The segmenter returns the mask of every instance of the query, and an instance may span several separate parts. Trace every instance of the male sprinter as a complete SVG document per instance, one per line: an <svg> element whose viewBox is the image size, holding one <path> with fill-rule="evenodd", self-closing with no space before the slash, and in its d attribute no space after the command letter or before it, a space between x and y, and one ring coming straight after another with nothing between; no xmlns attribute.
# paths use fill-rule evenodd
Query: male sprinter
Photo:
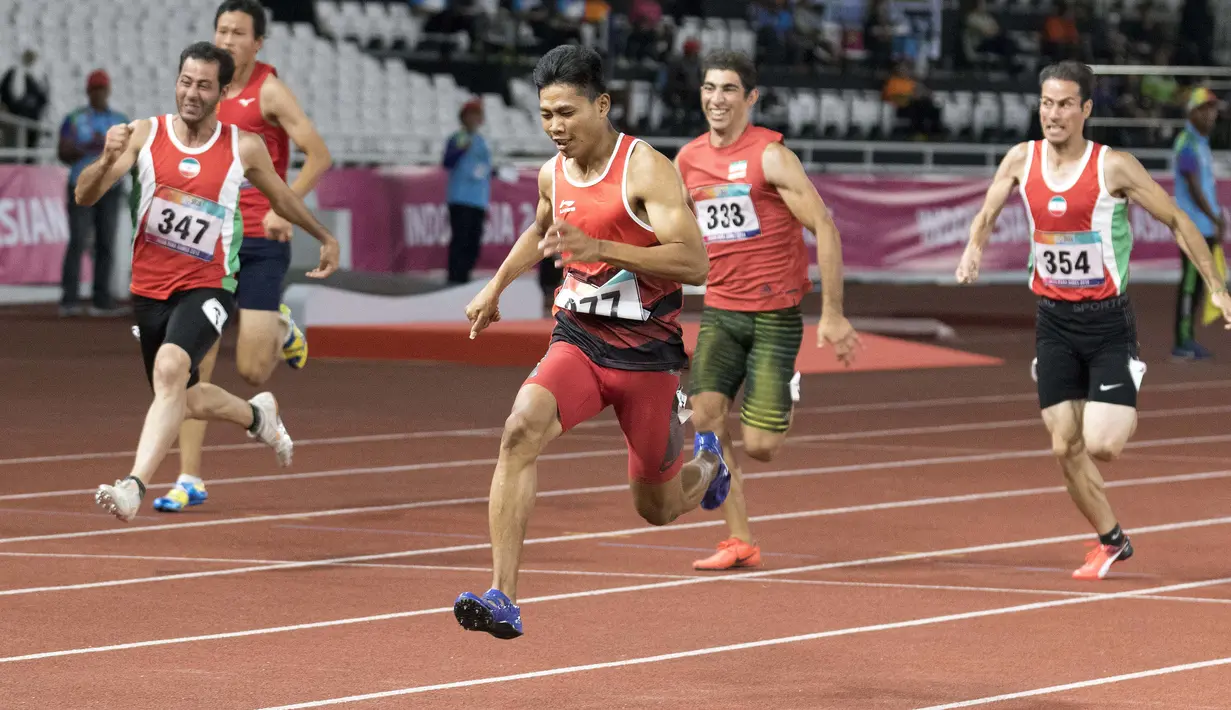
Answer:
<svg viewBox="0 0 1231 710"><path fill-rule="evenodd" d="M1047 66L1040 74L1040 118L1044 139L1015 145L1000 163L983 205L971 224L969 242L956 271L957 282L967 284L976 281L982 253L998 216L1015 185L1019 187L1032 226L1029 287L1038 296L1035 373L1041 413L1072 500L1099 535L1099 542L1072 576L1083 581L1103 579L1114 562L1129 559L1134 549L1109 505L1103 480L1093 460L1109 461L1118 456L1136 428L1138 392L1146 367L1139 359L1134 312L1126 293L1132 237L1126 205L1131 199L1172 230L1182 251L1193 261L1231 328L1231 298L1216 274L1210 250L1199 230L1133 156L1084 139L1083 127L1092 110L1093 73L1089 67L1073 60Z"/></svg>
<svg viewBox="0 0 1231 710"><path fill-rule="evenodd" d="M566 271L555 301L556 324L547 353L520 389L504 430L490 493L489 516L494 572L491 588L480 597L467 591L457 598L453 612L463 628L507 639L523 634L519 607L515 604L522 543L536 494L536 459L549 442L612 405L628 444L630 485L637 511L649 524L664 525L699 506L712 510L722 504L731 482L717 437L710 431L699 435L697 456L685 464L681 451L685 417L678 375L686 360L678 314L682 306L682 283L701 284L707 278L708 262L697 224L687 205L685 191L670 161L645 143L614 130L608 120L611 100L605 89L601 59L593 49L564 44L541 57L533 73L540 99L542 127L560 151L539 172L539 198L535 222L524 232L494 277L466 308L474 337L499 317L498 301L503 289L545 257L554 258Z"/></svg>
<svg viewBox="0 0 1231 710"><path fill-rule="evenodd" d="M78 204L92 205L117 179L136 166L138 214L133 244L131 289L147 377L154 391L130 475L96 491L96 503L126 523L136 516L149 483L186 417L233 422L246 428L250 435L275 449L280 465L290 465L293 445L282 424L274 396L265 391L247 402L199 378L198 367L220 336L233 310L240 245L239 189L245 178L270 197L275 206L322 242L320 266L308 275L322 279L337 268L337 242L278 176L261 139L219 120L215 112L222 92L233 77L234 67L230 55L207 42L198 42L183 50L176 87L177 114L116 126L108 131L103 155L81 173L74 193Z"/></svg>
<svg viewBox="0 0 1231 710"><path fill-rule="evenodd" d="M758 98L756 68L748 57L735 51L716 51L704 59L701 105L711 130L680 149L675 160L693 202L711 264L699 337L690 367L691 406L697 431L712 431L718 435L732 479L731 492L722 508L731 534L710 557L693 562L695 570L719 570L760 565L760 550L751 535L742 486L742 474L727 426L728 409L746 379L747 383L740 416L746 455L760 461L771 461L786 439L799 391L799 375L794 366L804 333L800 301L811 287L802 228L806 224L816 236L823 295L817 345L833 344L838 359L849 366L859 338L843 314L843 269L840 238L831 216L795 154L782 144L782 134L749 123L749 113Z"/></svg>
<svg viewBox="0 0 1231 710"><path fill-rule="evenodd" d="M328 148L288 87L278 79L275 68L256 60L266 34L267 14L258 0L224 0L216 10L214 44L229 53L235 61L235 76L218 108L219 119L262 137L278 174L285 183L290 159L290 140L306 154L305 164L291 188L302 200L309 194L332 163ZM291 223L272 209L268 197L247 182L240 189L240 207L243 223L243 241L239 255L241 266L236 298L239 311L239 328L236 350L238 372L245 381L257 387L269 379L278 361L283 358L295 370L305 366L308 350L304 334L291 318L290 308L281 303L282 284L290 264ZM208 497L201 475L201 460L207 422L191 419L182 424L179 441L181 474L170 491L153 502L154 510L176 513L187 506L202 504ZM217 342L200 366L200 378L207 383L213 375L218 349Z"/></svg>

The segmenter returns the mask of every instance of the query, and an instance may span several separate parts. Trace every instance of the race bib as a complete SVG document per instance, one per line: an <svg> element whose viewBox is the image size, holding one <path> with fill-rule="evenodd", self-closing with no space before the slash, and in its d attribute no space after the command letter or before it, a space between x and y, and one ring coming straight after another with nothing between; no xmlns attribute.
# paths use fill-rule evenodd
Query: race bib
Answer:
<svg viewBox="0 0 1231 710"><path fill-rule="evenodd" d="M160 185L155 191L147 216L144 234L146 241L208 262L213 260L227 213L226 208L215 202Z"/></svg>
<svg viewBox="0 0 1231 710"><path fill-rule="evenodd" d="M705 243L711 242L741 240L755 237L761 234L759 220L751 196L751 184L723 184L699 188L694 194L697 218Z"/></svg>
<svg viewBox="0 0 1231 710"><path fill-rule="evenodd" d="M1035 231L1033 243L1035 272L1039 279L1049 286L1060 288L1082 288L1101 286L1106 280L1103 258L1103 242L1099 232L1049 232Z"/></svg>
<svg viewBox="0 0 1231 710"><path fill-rule="evenodd" d="M633 273L622 270L600 287L582 282L571 274L567 274L555 300L555 305L562 309L602 317L645 322L651 314L642 307L637 279Z"/></svg>

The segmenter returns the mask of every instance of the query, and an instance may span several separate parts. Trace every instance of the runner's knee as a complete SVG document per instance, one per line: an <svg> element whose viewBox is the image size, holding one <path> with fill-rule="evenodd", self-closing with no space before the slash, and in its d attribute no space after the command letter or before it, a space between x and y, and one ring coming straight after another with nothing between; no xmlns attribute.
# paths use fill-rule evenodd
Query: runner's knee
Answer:
<svg viewBox="0 0 1231 710"><path fill-rule="evenodd" d="M785 433L766 432L761 430L745 427L743 435L744 443L744 450L747 456L757 461L768 462L772 461L785 441Z"/></svg>
<svg viewBox="0 0 1231 710"><path fill-rule="evenodd" d="M258 386L264 383L270 376L277 361L273 356L257 355L250 352L241 352L237 356L237 370L241 378L250 385Z"/></svg>
<svg viewBox="0 0 1231 710"><path fill-rule="evenodd" d="M525 403L518 401L505 423L500 447L503 451L529 455L537 455L548 440L550 431L555 423L555 410L538 402Z"/></svg>
<svg viewBox="0 0 1231 710"><path fill-rule="evenodd" d="M1111 461L1119 457L1123 450L1125 443L1104 435L1095 435L1085 440L1085 445L1088 452L1092 458L1104 462Z"/></svg>
<svg viewBox="0 0 1231 710"><path fill-rule="evenodd" d="M691 396L689 405L693 412L691 419L696 430L712 432L721 437L726 433L726 420L730 402L722 395L711 391Z"/></svg>
<svg viewBox="0 0 1231 710"><path fill-rule="evenodd" d="M664 526L674 521L681 514L666 495L667 491L666 486L658 485L651 486L645 485L634 486L634 499L635 507L639 515L648 523L655 526Z"/></svg>
<svg viewBox="0 0 1231 710"><path fill-rule="evenodd" d="M164 345L158 350L153 366L152 381L155 391L167 392L185 388L190 377L191 360L187 352L178 345Z"/></svg>

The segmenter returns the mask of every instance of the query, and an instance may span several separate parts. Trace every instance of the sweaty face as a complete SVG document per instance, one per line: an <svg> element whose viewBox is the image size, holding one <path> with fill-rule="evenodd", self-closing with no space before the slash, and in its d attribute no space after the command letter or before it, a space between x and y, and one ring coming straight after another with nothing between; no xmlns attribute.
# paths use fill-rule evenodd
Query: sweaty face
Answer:
<svg viewBox="0 0 1231 710"><path fill-rule="evenodd" d="M214 41L215 45L229 52L237 65L247 65L253 62L263 42L255 36L253 17L244 12L226 12L219 16L216 23Z"/></svg>
<svg viewBox="0 0 1231 710"><path fill-rule="evenodd" d="M579 156L603 134L610 105L609 95L603 94L592 100L576 87L562 84L555 84L544 87L539 93L542 128L565 158Z"/></svg>
<svg viewBox="0 0 1231 710"><path fill-rule="evenodd" d="M1039 116L1045 138L1052 143L1058 144L1066 142L1070 137L1081 134L1085 119L1089 117L1092 107L1092 101L1088 100L1083 103L1080 94L1080 87L1076 82L1056 79L1049 79L1042 84L1040 99Z"/></svg>
<svg viewBox="0 0 1231 710"><path fill-rule="evenodd" d="M750 111L757 98L755 89L747 93L737 72L726 70L710 69L706 74L701 87L701 105L711 128L718 131L723 131L731 127L741 127L746 123Z"/></svg>
<svg viewBox="0 0 1231 710"><path fill-rule="evenodd" d="M215 111L221 96L222 87L219 86L219 63L189 58L185 61L177 80L176 91L176 103L179 114L187 123L196 123L208 117Z"/></svg>

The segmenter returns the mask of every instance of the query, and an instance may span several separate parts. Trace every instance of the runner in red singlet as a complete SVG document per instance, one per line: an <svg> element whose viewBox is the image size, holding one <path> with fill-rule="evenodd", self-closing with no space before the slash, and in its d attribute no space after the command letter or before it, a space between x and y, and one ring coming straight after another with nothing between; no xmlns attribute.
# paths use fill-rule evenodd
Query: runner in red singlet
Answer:
<svg viewBox="0 0 1231 710"><path fill-rule="evenodd" d="M103 155L81 173L74 197L81 205L91 205L123 175L134 169L136 214L131 289L143 357L154 399L147 413L130 476L97 489L96 503L126 523L136 516L149 483L186 417L231 422L245 427L250 435L275 449L280 465L290 465L293 445L282 424L274 396L266 391L246 401L200 379L199 364L215 345L233 312L242 235L238 208L240 185L246 178L273 201L281 211L322 242L320 266L308 275L321 279L337 268L337 242L278 176L260 138L217 119L218 99L235 72L230 55L207 42L198 42L182 52L176 87L177 113L114 127L108 132Z"/></svg>
<svg viewBox="0 0 1231 710"><path fill-rule="evenodd" d="M628 444L630 485L638 513L649 523L663 526L700 505L711 510L722 504L731 482L716 435L703 431L695 458L685 463L681 452L686 414L678 376L687 359L677 317L683 301L682 283L703 284L709 267L697 224L687 206L684 188L669 160L643 142L614 130L607 119L612 100L605 90L600 56L590 48L565 44L543 55L535 69L543 127L560 152L540 169L536 221L523 233L494 277L465 309L475 337L498 318L501 291L547 256L564 267L564 281L555 298L556 324L548 351L520 389L505 427L492 484L489 515L494 572L491 588L481 596L466 592L456 598L454 613L462 627L506 639L522 635L520 609L515 605L521 550L536 491L536 459L549 442L612 405Z"/></svg>
<svg viewBox="0 0 1231 710"><path fill-rule="evenodd" d="M750 124L749 114L758 97L755 63L739 52L719 51L705 57L700 99L711 130L681 148L675 160L694 205L711 264L699 337L691 362L689 382L695 427L718 433L732 477L731 491L722 509L731 534L712 556L694 562L695 569L712 570L759 566L761 554L751 535L739 467L726 422L731 404L743 385L745 391L740 414L745 453L758 461L771 461L785 440L799 396L800 374L794 369L804 330L800 302L811 287L803 228L806 224L816 236L823 295L817 345L832 344L839 360L850 366L859 338L843 314L843 270L840 239L832 218L796 155L782 144L782 134Z"/></svg>
<svg viewBox="0 0 1231 710"><path fill-rule="evenodd" d="M1231 329L1231 298L1216 272L1209 246L1196 226L1133 156L1084 139L1083 126L1092 111L1093 72L1083 63L1067 61L1046 67L1040 74L1040 119L1045 140L1017 144L1003 159L971 228L969 241L955 275L959 284L976 281L983 249L992 235L996 219L1016 185L1020 190L1030 222L1029 286L1038 299L1034 371L1041 413L1072 500L1098 534L1099 542L1072 576L1084 580L1104 579L1113 563L1130 558L1134 550L1107 500L1104 481L1094 462L1116 459L1137 428L1137 395L1146 367L1139 359L1134 313L1127 292L1132 235L1126 203L1135 202L1173 231L1181 250L1193 260Z"/></svg>
<svg viewBox="0 0 1231 710"><path fill-rule="evenodd" d="M290 142L294 142L307 158L291 188L301 199L309 194L332 163L328 148L288 87L277 78L276 68L256 60L266 33L266 12L258 0L224 0L216 10L214 44L231 54L236 66L235 77L218 107L219 119L262 137L279 177L285 182L290 160ZM290 264L292 224L270 208L270 200L247 181L240 190L243 241L239 253L242 274L235 293L239 311L239 329L236 346L236 367L243 380L256 387L267 381L281 359L297 370L305 366L308 354L306 338L291 317L291 311L281 300L283 283ZM182 425L179 442L180 476L168 494L153 500L154 510L176 513L186 507L203 503L208 497L201 475L201 457L207 423L190 419ZM217 345L200 365L202 380L210 381L217 357Z"/></svg>

